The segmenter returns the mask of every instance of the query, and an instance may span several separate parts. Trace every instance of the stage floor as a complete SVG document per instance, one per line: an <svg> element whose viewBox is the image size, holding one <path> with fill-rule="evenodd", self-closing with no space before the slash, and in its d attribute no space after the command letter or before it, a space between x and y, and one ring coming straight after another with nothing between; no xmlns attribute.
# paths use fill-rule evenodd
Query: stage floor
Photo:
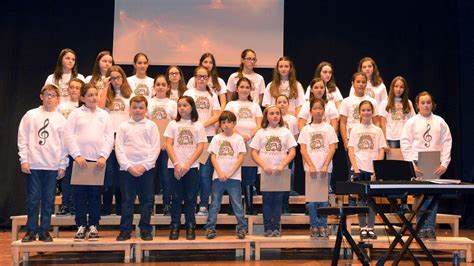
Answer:
<svg viewBox="0 0 474 266"><path fill-rule="evenodd" d="M253 261L247 262L240 260L236 260L234 250L204 251L154 251L150 252L150 257L145 258L143 265L273 265L330 265L331 250L327 249L311 250L305 250L285 249L280 252L270 250L262 253L261 261ZM84 253L64 252L58 253L32 254L28 265L76 265L80 264L93 265L124 265L123 260L123 253L117 252L97 252L89 253L84 257ZM2 230L0 234L0 265L11 265L11 231ZM452 254L445 252L437 252L435 257L440 258L439 265L452 265ZM283 229L283 235L298 235L307 234L308 230L296 229ZM104 236L115 237L119 232L111 229L102 229L99 235ZM460 230L460 236L474 239L474 230ZM61 230L61 237L72 237L76 231L68 230L70 231ZM438 236L450 236L451 230L438 230ZM231 228L224 230L219 230L219 234L224 235L230 235L234 232ZM168 233L168 229L157 230L157 235L165 237ZM377 251L372 253L373 258L377 258L381 253ZM399 265L412 265L411 261L404 261ZM345 265L349 261L341 259L339 265ZM197 235L204 235L204 230L197 230ZM421 261L421 265L432 265L427 261ZM357 260L353 260L351 265L360 265ZM461 265L474 265L474 263L461 263ZM25 232L21 232L21 238Z"/></svg>

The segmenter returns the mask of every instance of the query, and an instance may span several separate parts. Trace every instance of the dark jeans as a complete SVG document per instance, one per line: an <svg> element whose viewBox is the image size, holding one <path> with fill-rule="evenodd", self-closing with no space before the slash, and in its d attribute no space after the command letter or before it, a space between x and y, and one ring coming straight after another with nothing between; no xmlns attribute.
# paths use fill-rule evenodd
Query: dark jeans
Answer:
<svg viewBox="0 0 474 266"><path fill-rule="evenodd" d="M179 227L180 223L182 204L184 200L184 209L186 228L194 228L195 224L195 210L197 198L198 176L198 172L197 168L192 168L179 180L174 177L174 168L169 168L169 174L171 178L172 198L171 223L171 227Z"/></svg>
<svg viewBox="0 0 474 266"><path fill-rule="evenodd" d="M246 167L242 166L241 169L242 182L242 186L251 186L255 185L255 182L257 178L257 167Z"/></svg>
<svg viewBox="0 0 474 266"><path fill-rule="evenodd" d="M209 198L211 190L212 181L212 177L214 170L214 168L211 162L211 160L210 155L205 164L200 164L199 171L199 184L200 198L200 202L199 206L201 207L205 207L207 208L209 204ZM208 138L208 143L210 143L213 137L208 135L207 140ZM208 151L204 151L202 152L206 152Z"/></svg>
<svg viewBox="0 0 474 266"><path fill-rule="evenodd" d="M140 217L139 227L142 232L152 232L152 227L150 221L153 209L154 199L154 189L153 180L156 175L156 168L152 168L144 173L143 176L135 177L127 171L120 171L120 178L122 190L122 214L120 224L120 231L131 232L133 229L132 225L134 212L135 199L138 194L139 201Z"/></svg>
<svg viewBox="0 0 474 266"><path fill-rule="evenodd" d="M73 209L73 194L71 184L72 167L74 160L70 155L69 158L69 164L67 168L66 167L65 175L63 179L61 184L62 186L61 191L62 189L62 206L68 207L70 210Z"/></svg>
<svg viewBox="0 0 474 266"><path fill-rule="evenodd" d="M107 161L106 166L106 171L103 189L102 194L103 199L102 200L102 213L108 214L112 212L112 208L113 196L115 196L115 213L119 215L121 214L121 203L120 182L119 177L120 167L113 149Z"/></svg>
<svg viewBox="0 0 474 266"><path fill-rule="evenodd" d="M282 201L284 192L262 192L263 198L263 207L262 205L263 210L264 228L265 231L270 230L280 230L280 224L282 209Z"/></svg>
<svg viewBox="0 0 474 266"><path fill-rule="evenodd" d="M161 187L163 195L163 204L166 205L171 205L171 180L172 176L170 176L167 165L169 156L166 150L161 150L160 154L156 161L157 175L159 179L159 184L157 181L155 184L155 194L157 194L159 190L159 185L161 185Z"/></svg>
<svg viewBox="0 0 474 266"><path fill-rule="evenodd" d="M73 194L75 210L75 221L77 226L89 226L93 225L97 227L99 224L100 216L101 196L101 192L102 186L73 185ZM89 216L87 221L87 213Z"/></svg>
<svg viewBox="0 0 474 266"><path fill-rule="evenodd" d="M56 178L58 174L58 170L35 170L31 169L31 173L27 177L27 220L26 231L43 232L49 231L51 220L51 216L54 209L54 203L56 184ZM40 225L38 225L39 215L41 213L41 218Z"/></svg>

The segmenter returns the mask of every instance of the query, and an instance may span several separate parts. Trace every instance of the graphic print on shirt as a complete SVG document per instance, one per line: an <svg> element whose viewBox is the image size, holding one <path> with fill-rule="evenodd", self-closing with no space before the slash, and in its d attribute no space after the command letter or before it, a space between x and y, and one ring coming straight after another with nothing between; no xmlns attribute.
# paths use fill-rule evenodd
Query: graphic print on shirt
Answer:
<svg viewBox="0 0 474 266"><path fill-rule="evenodd" d="M284 87L280 86L280 90L279 91L281 95L284 95L289 98L290 94L290 89L289 85Z"/></svg>
<svg viewBox="0 0 474 266"><path fill-rule="evenodd" d="M369 96L370 97L375 99L375 94L372 87L366 87L365 91L365 95Z"/></svg>
<svg viewBox="0 0 474 266"><path fill-rule="evenodd" d="M199 109L210 110L210 102L208 98L207 97L199 96L198 96L196 100L196 108Z"/></svg>
<svg viewBox="0 0 474 266"><path fill-rule="evenodd" d="M403 111L403 107L401 103L395 103L394 107L391 111L390 115L392 120L395 121L405 120L405 117Z"/></svg>
<svg viewBox="0 0 474 266"><path fill-rule="evenodd" d="M226 140L223 140L220 145L219 147L218 154L220 156L226 156L233 157L234 155L234 151L230 142Z"/></svg>
<svg viewBox="0 0 474 266"><path fill-rule="evenodd" d="M319 132L315 132L311 134L310 139L310 146L311 150L316 150L323 149L325 148L324 141L324 135Z"/></svg>
<svg viewBox="0 0 474 266"><path fill-rule="evenodd" d="M46 144L46 140L49 136L49 131L48 133L47 128L49 124L49 120L48 118L44 120L43 127L40 128L37 134L40 139L39 141L39 145L44 145Z"/></svg>
<svg viewBox="0 0 474 266"><path fill-rule="evenodd" d="M252 113L250 109L251 108L245 107L241 107L238 111L237 117L240 119L251 119L252 117Z"/></svg>
<svg viewBox="0 0 474 266"><path fill-rule="evenodd" d="M69 82L64 82L60 81L59 83L60 93L60 97L63 98L69 97L68 86L69 88Z"/></svg>
<svg viewBox="0 0 474 266"><path fill-rule="evenodd" d="M167 118L167 114L165 108L162 106L154 106L151 113L151 118L154 120L158 120L165 119Z"/></svg>
<svg viewBox="0 0 474 266"><path fill-rule="evenodd" d="M194 145L192 131L188 128L179 128L178 131L179 132L178 134L177 143L180 145Z"/></svg>
<svg viewBox="0 0 474 266"><path fill-rule="evenodd" d="M266 142L265 146L265 150L268 152L281 152L282 150L282 144L281 139L277 136L269 136Z"/></svg>
<svg viewBox="0 0 474 266"><path fill-rule="evenodd" d="M147 86L145 85L147 84L140 83L139 82L134 90L134 94L138 96L138 95L147 96L149 95L149 90Z"/></svg>
<svg viewBox="0 0 474 266"><path fill-rule="evenodd" d="M110 111L123 112L125 111L125 104L122 98L118 97L117 96L114 100L112 107Z"/></svg>
<svg viewBox="0 0 474 266"><path fill-rule="evenodd" d="M375 135L374 134L366 133L361 133L359 136L358 142L357 146L359 150L373 150L375 145L374 144Z"/></svg>
<svg viewBox="0 0 474 266"><path fill-rule="evenodd" d="M358 121L360 118L359 111L359 107L358 109L359 104L354 104L352 108L353 111L352 114L353 119Z"/></svg>
<svg viewBox="0 0 474 266"><path fill-rule="evenodd" d="M72 111L74 109L63 109L62 111L61 109L61 114L67 119L69 115Z"/></svg>
<svg viewBox="0 0 474 266"><path fill-rule="evenodd" d="M431 126L430 124L427 124L427 129L424 133L423 135L423 139L425 142L424 146L427 148L429 148L431 143L432 137L430 134Z"/></svg>

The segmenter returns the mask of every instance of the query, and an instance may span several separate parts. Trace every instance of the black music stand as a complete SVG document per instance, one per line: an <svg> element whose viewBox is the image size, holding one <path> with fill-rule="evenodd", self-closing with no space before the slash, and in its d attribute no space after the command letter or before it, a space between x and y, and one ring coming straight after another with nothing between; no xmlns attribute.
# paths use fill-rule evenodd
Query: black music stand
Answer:
<svg viewBox="0 0 474 266"><path fill-rule="evenodd" d="M350 233L347 229L347 215L368 213L370 208L362 206L350 206L346 207L322 207L318 208L318 215L324 216L333 215L338 216L340 220L338 228L336 241L333 253L331 266L338 266L339 256L342 242L342 238L345 237L351 248L363 265L366 266L370 265L370 259L364 250L355 242ZM371 245L366 244L367 247L371 247Z"/></svg>

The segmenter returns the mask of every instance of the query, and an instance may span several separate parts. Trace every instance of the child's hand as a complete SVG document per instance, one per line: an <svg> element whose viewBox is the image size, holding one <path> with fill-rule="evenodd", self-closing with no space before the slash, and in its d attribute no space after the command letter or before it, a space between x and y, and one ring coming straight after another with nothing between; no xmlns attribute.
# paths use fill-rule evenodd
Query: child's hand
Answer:
<svg viewBox="0 0 474 266"><path fill-rule="evenodd" d="M348 150L348 142L346 141L344 141L344 148L347 153Z"/></svg>
<svg viewBox="0 0 474 266"><path fill-rule="evenodd" d="M85 168L87 167L86 159L85 161L84 157L80 156L78 156L73 160L80 166L78 167Z"/></svg>
<svg viewBox="0 0 474 266"><path fill-rule="evenodd" d="M139 166L133 165L131 166L126 170L133 176L136 177L138 177L142 175L138 169Z"/></svg>
<svg viewBox="0 0 474 266"><path fill-rule="evenodd" d="M282 173L283 167L282 165L278 165L278 167L277 165L275 169L273 169L274 176L275 175L280 175Z"/></svg>
<svg viewBox="0 0 474 266"><path fill-rule="evenodd" d="M189 163L185 163L182 167L182 176L183 176L189 171L191 166L190 167Z"/></svg>
<svg viewBox="0 0 474 266"><path fill-rule="evenodd" d="M447 168L441 165L440 164L434 172L434 174L440 176L444 174L446 172Z"/></svg>
<svg viewBox="0 0 474 266"><path fill-rule="evenodd" d="M268 175L272 175L273 174L273 170L269 167L266 165L264 165L266 166L261 169Z"/></svg>
<svg viewBox="0 0 474 266"><path fill-rule="evenodd" d="M419 177L423 176L423 171L415 165L414 164L414 168L416 176Z"/></svg>
<svg viewBox="0 0 474 266"><path fill-rule="evenodd" d="M62 179L65 175L65 170L63 169L58 169L58 176L55 178L58 180Z"/></svg>
<svg viewBox="0 0 474 266"><path fill-rule="evenodd" d="M180 180L183 175L182 172L183 172L182 167L182 165L180 164L176 164L174 170L174 174L178 181L179 180Z"/></svg>
<svg viewBox="0 0 474 266"><path fill-rule="evenodd" d="M26 174L31 174L29 163L22 163L21 166L21 171Z"/></svg>
<svg viewBox="0 0 474 266"><path fill-rule="evenodd" d="M316 167L313 165L311 165L309 170L311 175L315 174L317 171Z"/></svg>
<svg viewBox="0 0 474 266"><path fill-rule="evenodd" d="M107 88L108 90L111 82L110 81L111 78L110 77L106 77L103 81L103 90L106 91L107 91Z"/></svg>
<svg viewBox="0 0 474 266"><path fill-rule="evenodd" d="M141 165L136 165L135 168L137 172L139 175L139 176L143 175L146 171L145 167Z"/></svg>
<svg viewBox="0 0 474 266"><path fill-rule="evenodd" d="M103 157L101 157L97 160L96 165L97 169L103 169L105 167L106 163L106 159Z"/></svg>
<svg viewBox="0 0 474 266"><path fill-rule="evenodd" d="M244 142L246 142L251 139L250 135L249 134L246 134L242 135L242 136L244 140Z"/></svg>
<svg viewBox="0 0 474 266"><path fill-rule="evenodd" d="M327 173L328 169L328 166L327 165L323 165L320 172L323 174Z"/></svg>

